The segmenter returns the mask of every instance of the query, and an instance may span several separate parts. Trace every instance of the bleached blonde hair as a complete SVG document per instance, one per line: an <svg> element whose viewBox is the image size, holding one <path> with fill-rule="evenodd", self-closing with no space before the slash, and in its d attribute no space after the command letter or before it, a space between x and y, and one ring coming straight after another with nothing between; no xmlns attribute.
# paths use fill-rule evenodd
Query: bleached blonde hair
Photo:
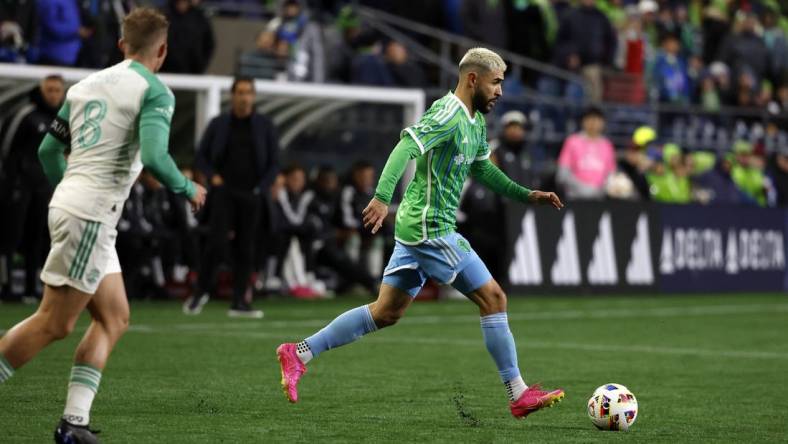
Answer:
<svg viewBox="0 0 788 444"><path fill-rule="evenodd" d="M496 70L505 71L507 67L502 58L496 53L488 49L480 47L469 49L459 62L459 68L460 72L465 72L471 69L481 69L485 71L491 71Z"/></svg>

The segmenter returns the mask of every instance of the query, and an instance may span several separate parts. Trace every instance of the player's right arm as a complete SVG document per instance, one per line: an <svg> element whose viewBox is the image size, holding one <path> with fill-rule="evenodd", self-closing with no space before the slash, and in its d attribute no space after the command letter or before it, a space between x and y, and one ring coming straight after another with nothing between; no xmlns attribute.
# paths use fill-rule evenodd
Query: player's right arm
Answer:
<svg viewBox="0 0 788 444"><path fill-rule="evenodd" d="M173 192L186 195L190 200L195 211L201 208L205 199L205 189L187 178L181 173L168 151L169 136L171 119L174 108L174 99L169 91L161 90L152 93L153 88L150 88L147 93L140 113L139 126L139 132L141 159L144 166L156 179Z"/></svg>
<svg viewBox="0 0 788 444"><path fill-rule="evenodd" d="M70 145L70 135L69 120L70 106L67 100L62 106L41 143L38 150L38 157L45 174L52 185L56 186L62 179L66 169L66 164L65 151Z"/></svg>
<svg viewBox="0 0 788 444"><path fill-rule="evenodd" d="M444 112L443 109L432 109L417 123L402 130L400 141L391 153L382 172L375 192L375 196L362 213L365 228L372 227L372 234L376 233L383 223L388 213L388 206L391 202L394 191L406 168L409 161L425 154L430 150L446 142L452 136L454 127L450 121L452 115ZM438 121L434 118L441 115L446 116Z"/></svg>

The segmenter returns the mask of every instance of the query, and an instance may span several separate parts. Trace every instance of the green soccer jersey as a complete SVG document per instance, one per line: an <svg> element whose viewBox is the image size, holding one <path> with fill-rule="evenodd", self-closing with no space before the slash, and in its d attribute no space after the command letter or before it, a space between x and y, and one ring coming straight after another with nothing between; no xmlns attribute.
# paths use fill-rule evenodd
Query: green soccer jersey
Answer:
<svg viewBox="0 0 788 444"><path fill-rule="evenodd" d="M455 230L456 214L463 185L473 162L487 160L490 155L487 139L485 118L477 111L473 117L462 101L451 92L434 102L418 123L404 129L400 138L410 138L417 144L421 154L416 160L416 174L407 189L396 216L395 236L398 241L407 244L414 244L447 235Z"/></svg>

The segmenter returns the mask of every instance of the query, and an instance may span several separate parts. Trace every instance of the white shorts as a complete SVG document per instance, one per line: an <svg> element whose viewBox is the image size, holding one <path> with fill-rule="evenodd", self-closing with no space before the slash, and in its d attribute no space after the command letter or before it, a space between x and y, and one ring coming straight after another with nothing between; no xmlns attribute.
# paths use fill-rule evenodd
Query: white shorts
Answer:
<svg viewBox="0 0 788 444"><path fill-rule="evenodd" d="M80 219L59 208L49 208L48 223L51 242L51 248L41 274L42 281L51 286L61 286L66 285L89 294L94 294L104 276L111 273L120 273L121 269L115 246L117 230L99 222Z"/></svg>

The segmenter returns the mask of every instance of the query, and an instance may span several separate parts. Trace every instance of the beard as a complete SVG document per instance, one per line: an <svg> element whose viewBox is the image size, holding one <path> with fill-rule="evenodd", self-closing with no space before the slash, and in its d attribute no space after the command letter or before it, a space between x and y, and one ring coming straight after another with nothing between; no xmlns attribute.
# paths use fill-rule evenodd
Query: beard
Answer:
<svg viewBox="0 0 788 444"><path fill-rule="evenodd" d="M491 99L483 95L482 91L474 91L472 98L472 103L474 110L477 110L484 114L486 114L490 112L494 106L495 102Z"/></svg>

